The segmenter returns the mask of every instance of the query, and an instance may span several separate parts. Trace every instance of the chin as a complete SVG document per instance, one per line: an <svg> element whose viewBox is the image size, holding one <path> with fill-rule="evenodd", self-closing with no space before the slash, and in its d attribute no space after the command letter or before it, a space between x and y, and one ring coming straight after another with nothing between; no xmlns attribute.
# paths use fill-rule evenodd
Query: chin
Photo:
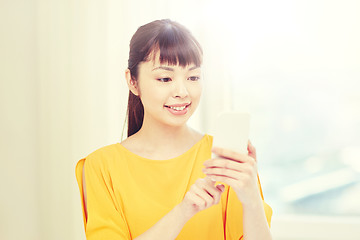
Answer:
<svg viewBox="0 0 360 240"><path fill-rule="evenodd" d="M169 121L164 122L164 124L169 126L170 127L182 127L186 125L191 115L189 116L183 117L182 119L178 118L180 119L169 119Z"/></svg>

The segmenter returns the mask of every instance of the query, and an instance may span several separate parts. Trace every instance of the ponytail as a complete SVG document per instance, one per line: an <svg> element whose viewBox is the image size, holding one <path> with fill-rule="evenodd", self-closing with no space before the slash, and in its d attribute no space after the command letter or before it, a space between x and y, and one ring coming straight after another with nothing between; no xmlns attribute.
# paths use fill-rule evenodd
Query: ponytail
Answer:
<svg viewBox="0 0 360 240"><path fill-rule="evenodd" d="M142 126L144 114L144 110L143 105L139 96L134 95L131 91L129 91L128 106L127 113L128 117L127 122L128 120L128 126L127 135L128 137L134 134L139 131Z"/></svg>

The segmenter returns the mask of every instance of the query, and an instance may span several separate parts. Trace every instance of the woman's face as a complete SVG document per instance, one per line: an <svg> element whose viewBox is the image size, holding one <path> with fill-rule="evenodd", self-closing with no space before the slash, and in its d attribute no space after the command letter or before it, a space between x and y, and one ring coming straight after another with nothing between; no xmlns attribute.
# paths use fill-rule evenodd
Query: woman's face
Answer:
<svg viewBox="0 0 360 240"><path fill-rule="evenodd" d="M137 83L138 93L142 101L144 108L144 121L155 121L158 123L174 127L184 125L192 114L193 114L199 103L202 90L202 84L200 79L201 73L200 67L192 64L184 67L177 65L160 64L158 56L156 61L149 61L140 63L139 66Z"/></svg>

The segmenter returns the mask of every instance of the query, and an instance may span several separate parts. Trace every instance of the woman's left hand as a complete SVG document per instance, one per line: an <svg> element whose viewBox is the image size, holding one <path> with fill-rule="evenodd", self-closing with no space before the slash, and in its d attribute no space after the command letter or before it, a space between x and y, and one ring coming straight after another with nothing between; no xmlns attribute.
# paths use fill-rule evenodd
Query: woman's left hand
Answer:
<svg viewBox="0 0 360 240"><path fill-rule="evenodd" d="M249 141L248 146L248 154L243 154L226 149L214 147L212 150L218 157L208 160L204 162L205 167L202 171L213 180L217 181L222 182L231 186L236 193L239 200L245 205L250 204L254 202L258 202L260 195L257 183L257 172L256 151Z"/></svg>

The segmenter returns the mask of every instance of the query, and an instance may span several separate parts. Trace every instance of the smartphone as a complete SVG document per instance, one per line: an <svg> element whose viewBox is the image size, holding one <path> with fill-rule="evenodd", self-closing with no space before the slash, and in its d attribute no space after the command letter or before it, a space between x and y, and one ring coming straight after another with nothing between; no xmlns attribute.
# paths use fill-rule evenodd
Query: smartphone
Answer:
<svg viewBox="0 0 360 240"><path fill-rule="evenodd" d="M246 154L248 153L247 148L249 137L250 117L250 113L230 111L232 112L224 112L220 114L216 119L211 129L210 133L213 137L213 146L225 148L242 153Z"/></svg>

